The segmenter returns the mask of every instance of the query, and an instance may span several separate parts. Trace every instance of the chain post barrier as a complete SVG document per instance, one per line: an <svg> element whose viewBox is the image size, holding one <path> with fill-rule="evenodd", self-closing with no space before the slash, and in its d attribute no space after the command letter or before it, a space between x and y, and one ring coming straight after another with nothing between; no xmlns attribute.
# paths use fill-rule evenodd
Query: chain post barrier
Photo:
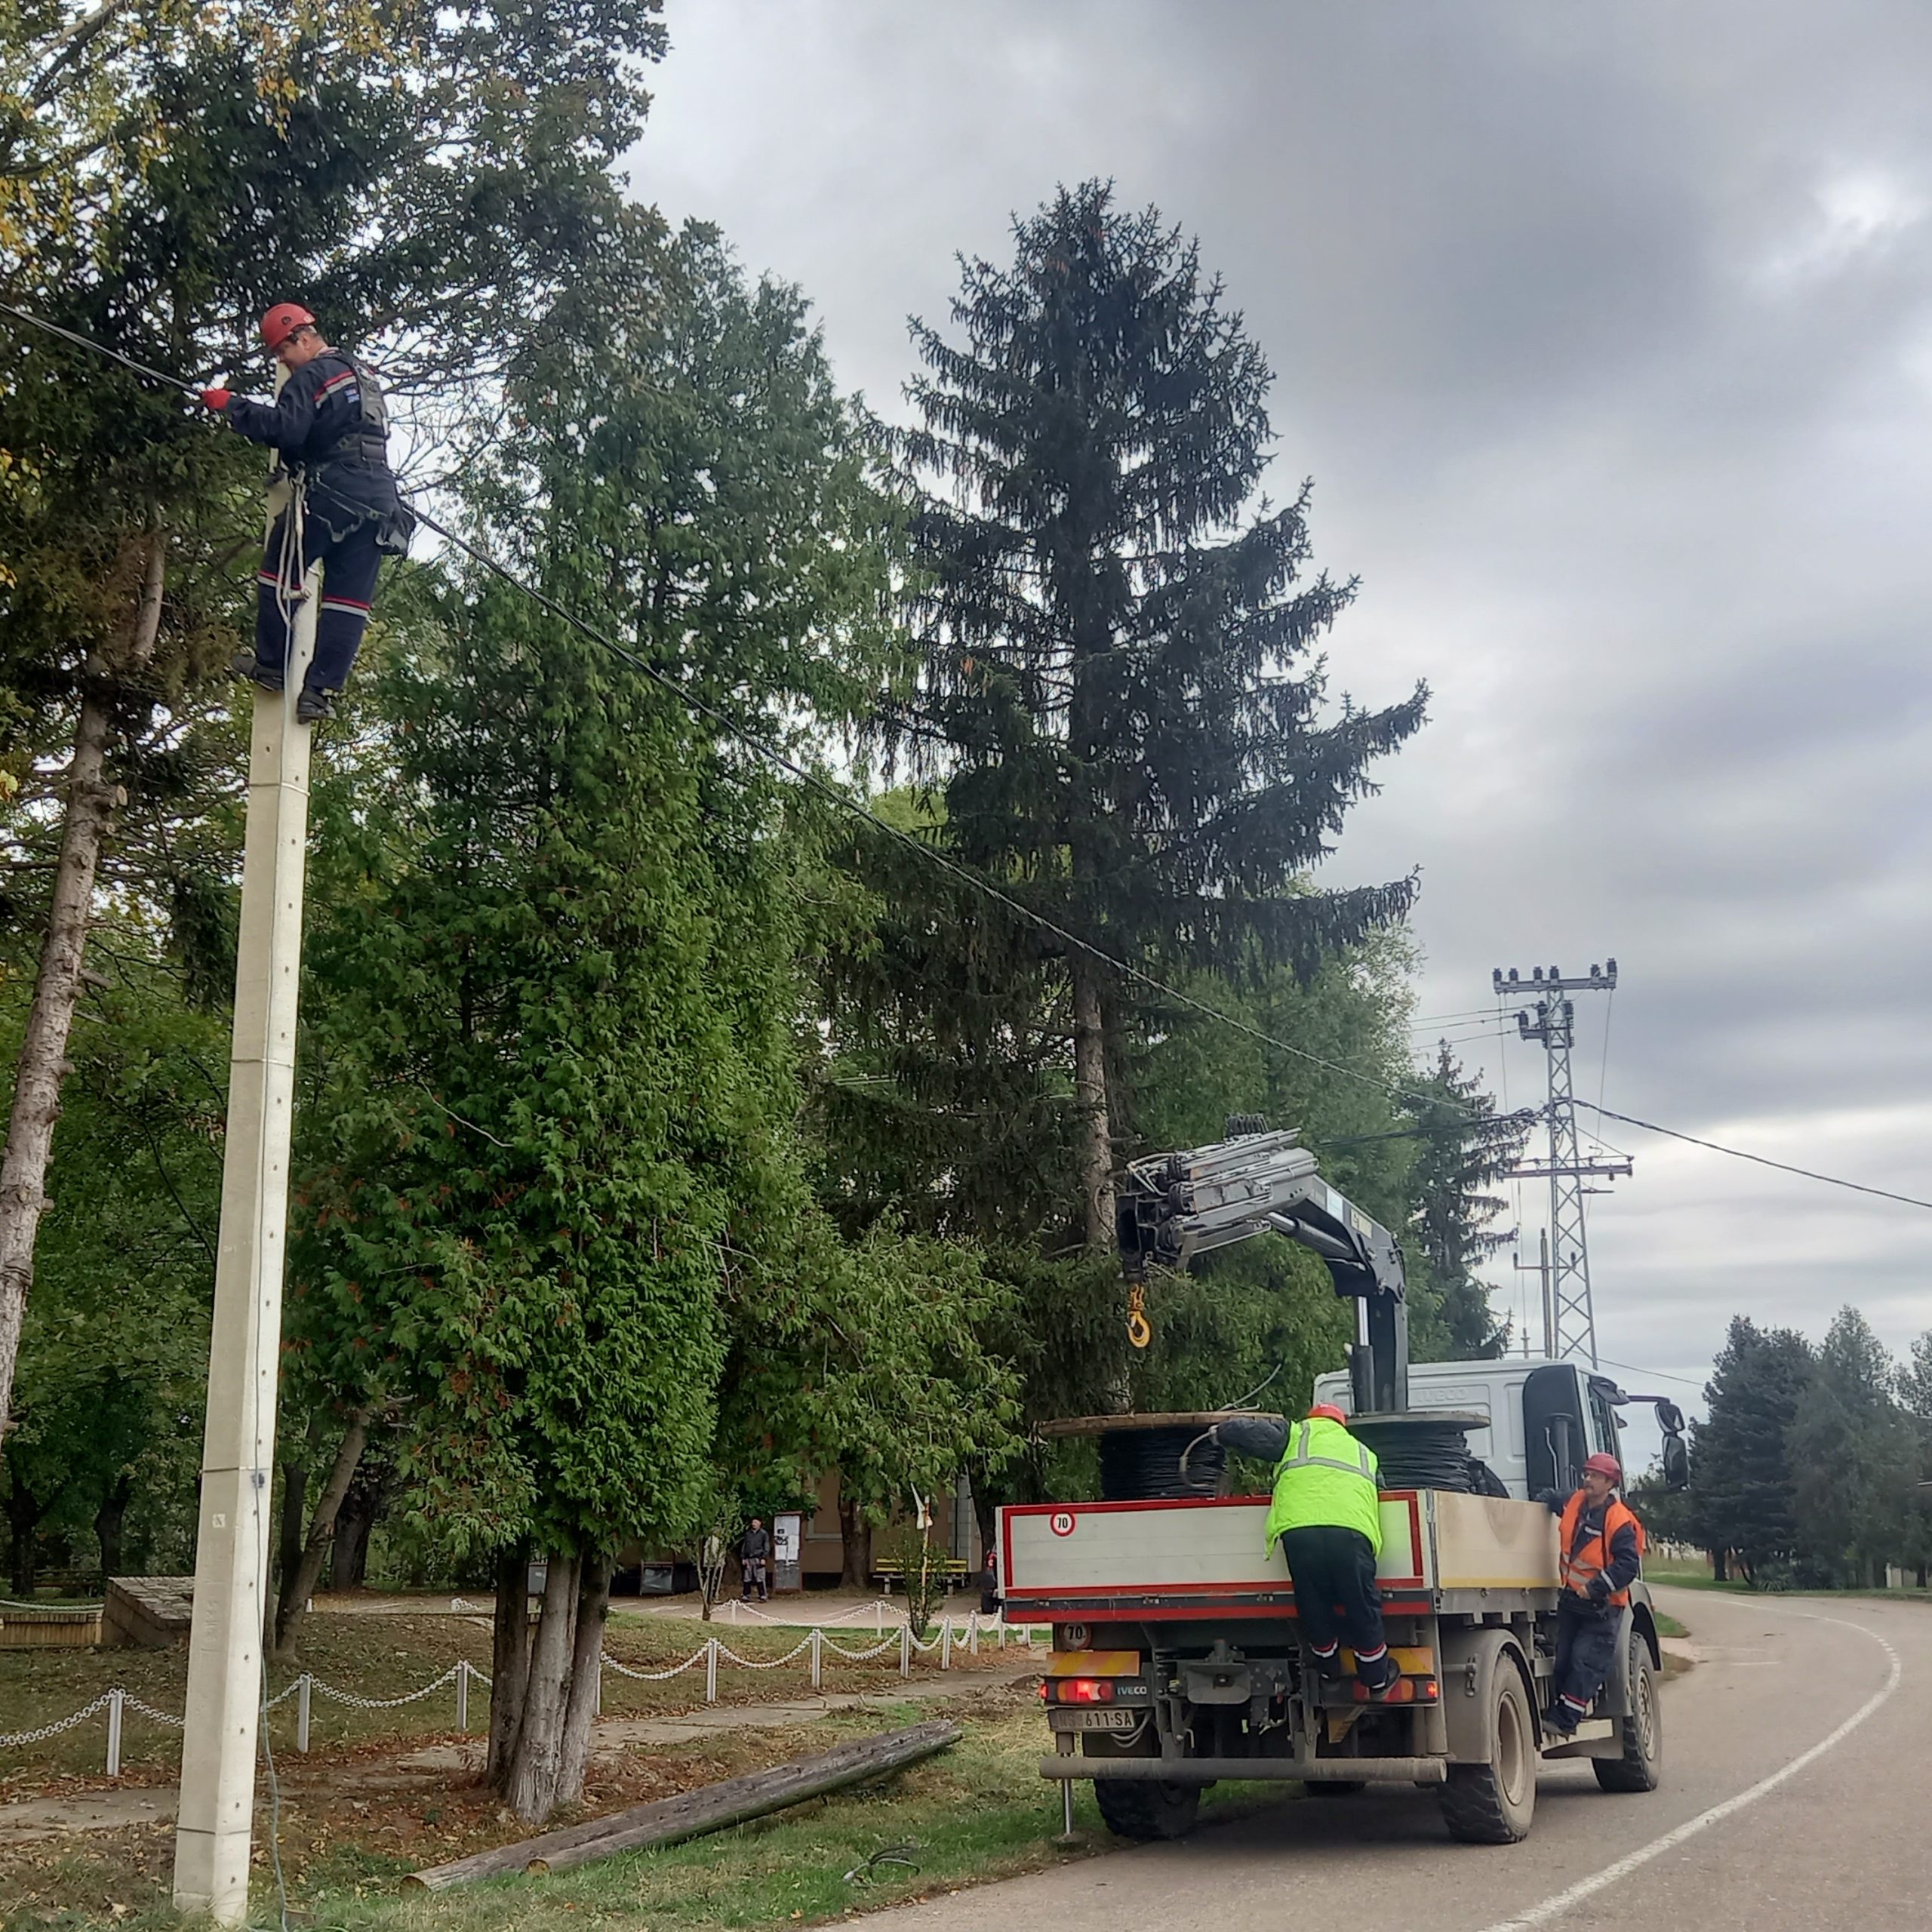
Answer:
<svg viewBox="0 0 1932 1932"><path fill-rule="evenodd" d="M815 1626L811 1632L811 1687L815 1691L822 1689L824 1639L823 1629Z"/></svg>
<svg viewBox="0 0 1932 1932"><path fill-rule="evenodd" d="M469 1728L469 1694L470 1667L466 1658L460 1660L457 1668L456 1698L456 1724L459 1734L466 1734Z"/></svg>
<svg viewBox="0 0 1932 1932"><path fill-rule="evenodd" d="M297 1748L298 1753L306 1754L309 1752L312 1678L306 1670L297 1679Z"/></svg>
<svg viewBox="0 0 1932 1932"><path fill-rule="evenodd" d="M903 1679L909 1677L912 1644L912 1631L909 1614L908 1620L901 1626L900 1651L900 1673Z"/></svg>
<svg viewBox="0 0 1932 1932"><path fill-rule="evenodd" d="M713 1637L708 1640L706 1647L706 1703L711 1703L716 1702L719 1644L718 1638Z"/></svg>
<svg viewBox="0 0 1932 1932"><path fill-rule="evenodd" d="M952 1625L949 1615L943 1620L940 1650L939 1668L943 1671L950 1670L951 1666Z"/></svg>
<svg viewBox="0 0 1932 1932"><path fill-rule="evenodd" d="M123 1715L125 1693L118 1687L109 1692L106 1776L110 1780L117 1780L120 1777Z"/></svg>

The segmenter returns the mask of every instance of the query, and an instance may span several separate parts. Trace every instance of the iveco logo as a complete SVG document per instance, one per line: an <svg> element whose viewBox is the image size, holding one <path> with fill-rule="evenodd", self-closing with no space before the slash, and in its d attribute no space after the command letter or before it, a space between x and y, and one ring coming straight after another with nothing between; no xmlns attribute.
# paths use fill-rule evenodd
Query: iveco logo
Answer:
<svg viewBox="0 0 1932 1932"><path fill-rule="evenodd" d="M1055 1512L1050 1518L1050 1528L1056 1537L1064 1537L1072 1535L1076 1526L1076 1518L1072 1512L1063 1510Z"/></svg>

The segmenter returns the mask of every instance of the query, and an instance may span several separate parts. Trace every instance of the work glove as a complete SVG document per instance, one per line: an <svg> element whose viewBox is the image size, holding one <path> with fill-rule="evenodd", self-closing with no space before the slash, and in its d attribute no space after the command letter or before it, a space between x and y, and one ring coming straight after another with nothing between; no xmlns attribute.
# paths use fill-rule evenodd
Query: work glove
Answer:
<svg viewBox="0 0 1932 1932"><path fill-rule="evenodd" d="M225 387L206 388L201 392L201 400L206 407L216 412L225 412L232 398L232 392Z"/></svg>
<svg viewBox="0 0 1932 1932"><path fill-rule="evenodd" d="M1588 1594L1590 1601L1599 1608L1607 1606L1612 1592L1606 1577L1600 1574L1592 1579L1588 1588Z"/></svg>

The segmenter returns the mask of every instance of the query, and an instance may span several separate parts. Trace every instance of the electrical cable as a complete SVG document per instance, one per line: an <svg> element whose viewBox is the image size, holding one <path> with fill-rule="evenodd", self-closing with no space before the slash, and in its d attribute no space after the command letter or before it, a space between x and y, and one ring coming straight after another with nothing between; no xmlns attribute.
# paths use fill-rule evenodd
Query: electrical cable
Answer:
<svg viewBox="0 0 1932 1932"><path fill-rule="evenodd" d="M481 566L669 693L686 709L709 721L805 786L1020 918L1121 976L1187 1009L1299 1060L1409 1104L1454 1106L1438 1096L1424 1096L1287 1042L1212 1004L1181 992L1027 906L983 876L878 816L859 801L718 708L685 689L676 680L623 647L416 505L419 521ZM1583 1101L1602 1116L1712 1151L1815 1181L1932 1211L1932 1202L1752 1154ZM2 302L0 312L105 357L192 397L199 395L193 385L149 367L97 341ZM1480 1117L1462 1108L1472 1121Z"/></svg>
<svg viewBox="0 0 1932 1932"><path fill-rule="evenodd" d="M1180 1499L1217 1489L1225 1466L1226 1451L1220 1444L1210 1441L1203 1445L1192 1426L1183 1424L1138 1429L1109 1429L1098 1437L1103 1500L1111 1501ZM1192 1467L1183 1469L1183 1457L1192 1458Z"/></svg>
<svg viewBox="0 0 1932 1932"><path fill-rule="evenodd" d="M73 346L88 349L111 359L143 378L155 381L198 400L202 390L196 386L179 377L153 368L101 342L59 325L4 302L0 302L0 312L63 340Z"/></svg>
<svg viewBox="0 0 1932 1932"><path fill-rule="evenodd" d="M1577 1103L1590 1108L1604 1117L1733 1158L1820 1183L1932 1211L1932 1200L1912 1196L1786 1163L1651 1122L1586 1101Z"/></svg>
<svg viewBox="0 0 1932 1932"><path fill-rule="evenodd" d="M1601 1364L1622 1370L1629 1374L1655 1380L1677 1383L1689 1387L1702 1389L1706 1384L1694 1379L1617 1361L1609 1358L1599 1356L1598 1361Z"/></svg>
<svg viewBox="0 0 1932 1932"><path fill-rule="evenodd" d="M1374 1453L1380 1467L1380 1486L1384 1489L1429 1488L1468 1494L1476 1487L1467 1441L1468 1424L1420 1411L1400 1416L1353 1419L1349 1425L1350 1432Z"/></svg>

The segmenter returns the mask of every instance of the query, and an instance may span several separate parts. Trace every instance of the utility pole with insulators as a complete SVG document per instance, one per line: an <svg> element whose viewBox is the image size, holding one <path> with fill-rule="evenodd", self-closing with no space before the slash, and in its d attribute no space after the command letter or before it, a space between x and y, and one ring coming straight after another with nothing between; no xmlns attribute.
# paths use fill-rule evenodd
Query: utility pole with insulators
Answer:
<svg viewBox="0 0 1932 1932"><path fill-rule="evenodd" d="M231 1927L246 1921L260 1717L266 1681L263 1656L303 927L311 728L297 721L294 706L314 651L320 568L309 571L291 630L284 692L254 694L232 1052L173 1890L177 1910Z"/></svg>
<svg viewBox="0 0 1932 1932"><path fill-rule="evenodd" d="M1544 1045L1549 1070L1548 1155L1545 1162L1520 1162L1509 1171L1512 1179L1546 1178L1550 1189L1546 1328L1555 1356L1582 1358L1594 1369L1598 1361L1584 1211L1585 1181L1589 1178L1627 1177L1632 1172L1630 1160L1584 1159L1580 1153L1571 1072L1575 1008L1569 995L1575 991L1615 991L1617 965L1613 958L1603 966L1592 964L1587 975L1564 977L1557 967L1537 968L1524 980L1515 968L1493 970L1492 986L1499 998L1528 993L1536 1003L1517 1012L1519 1036Z"/></svg>

